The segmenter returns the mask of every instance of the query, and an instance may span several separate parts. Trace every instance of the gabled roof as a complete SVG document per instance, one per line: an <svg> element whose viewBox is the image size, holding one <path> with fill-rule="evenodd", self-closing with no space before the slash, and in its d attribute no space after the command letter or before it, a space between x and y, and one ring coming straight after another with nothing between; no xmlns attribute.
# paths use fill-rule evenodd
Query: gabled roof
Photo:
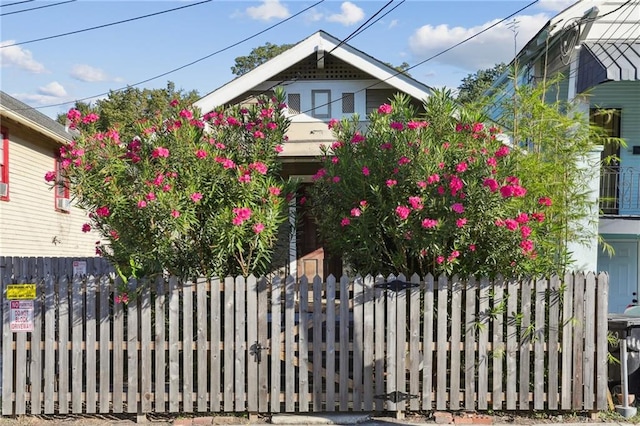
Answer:
<svg viewBox="0 0 640 426"><path fill-rule="evenodd" d="M0 116L13 120L33 129L55 140L60 143L67 143L71 141L72 137L62 125L39 111L0 90Z"/></svg>
<svg viewBox="0 0 640 426"><path fill-rule="evenodd" d="M247 73L231 81L206 95L194 104L204 112L208 112L216 107L227 103L241 94L249 91L318 51L322 51L343 61L400 91L408 94L417 99L422 100L431 95L432 89L428 86L402 73L384 63L345 43L321 30L298 43L289 49Z"/></svg>

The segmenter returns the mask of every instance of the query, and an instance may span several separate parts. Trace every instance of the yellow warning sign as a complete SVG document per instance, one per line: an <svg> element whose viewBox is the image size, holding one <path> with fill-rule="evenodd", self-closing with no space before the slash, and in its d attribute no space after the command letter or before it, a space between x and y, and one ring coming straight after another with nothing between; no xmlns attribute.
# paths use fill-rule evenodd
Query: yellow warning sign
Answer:
<svg viewBox="0 0 640 426"><path fill-rule="evenodd" d="M8 284L6 291L6 300L32 300L36 299L36 284Z"/></svg>

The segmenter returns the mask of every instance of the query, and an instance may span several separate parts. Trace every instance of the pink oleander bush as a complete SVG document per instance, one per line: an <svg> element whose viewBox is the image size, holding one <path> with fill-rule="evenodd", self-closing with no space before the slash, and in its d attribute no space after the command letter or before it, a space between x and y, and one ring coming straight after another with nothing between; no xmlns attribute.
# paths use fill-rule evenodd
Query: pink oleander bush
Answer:
<svg viewBox="0 0 640 426"><path fill-rule="evenodd" d="M499 141L500 130L482 123L454 118L453 108L447 109L441 104L451 101L440 95L433 95L426 103L426 109L436 113L428 120L417 118L406 97L397 97L370 114L370 124L366 130L360 129L358 120L332 120L329 124L337 139L332 145L323 147L323 166L315 176L310 198L323 240L333 253L343 253L347 264L360 273L440 273L468 275L522 274L549 270L554 265L553 252L549 251L548 232L551 226L549 215L554 201L546 193L530 191L524 183L517 150Z"/></svg>
<svg viewBox="0 0 640 426"><path fill-rule="evenodd" d="M169 114L159 113L153 118L137 122L137 136L128 140L121 139L117 128L97 132L96 123L99 118L96 114L83 115L75 108L68 113L69 125L79 133L72 143L61 148L62 175L47 173L46 180L67 182L78 206L88 211L90 220L78 232L98 231L103 240L96 242L96 253L112 260L123 276L147 276L161 271L187 277L253 273L258 275L267 271L280 225L287 220L286 199L292 188L280 179L278 156L289 123L282 114L284 93L278 90L272 99L264 97L250 108L220 109L200 117L199 112L175 100Z"/></svg>

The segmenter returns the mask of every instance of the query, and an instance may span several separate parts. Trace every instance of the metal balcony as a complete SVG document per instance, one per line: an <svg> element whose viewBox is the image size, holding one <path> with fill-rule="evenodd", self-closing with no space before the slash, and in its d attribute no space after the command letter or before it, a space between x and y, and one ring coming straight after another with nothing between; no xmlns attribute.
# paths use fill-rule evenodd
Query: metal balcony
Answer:
<svg viewBox="0 0 640 426"><path fill-rule="evenodd" d="M640 215L640 170L632 167L627 167L615 165L613 166L603 166L601 171L600 184L600 195L599 202L600 214L606 216L633 216Z"/></svg>

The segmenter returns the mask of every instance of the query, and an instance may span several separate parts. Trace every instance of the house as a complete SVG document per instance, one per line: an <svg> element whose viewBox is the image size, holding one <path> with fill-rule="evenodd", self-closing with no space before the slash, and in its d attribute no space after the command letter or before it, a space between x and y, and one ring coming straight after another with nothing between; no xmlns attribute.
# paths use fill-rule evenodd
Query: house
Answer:
<svg viewBox="0 0 640 426"><path fill-rule="evenodd" d="M87 220L85 212L75 207L67 188L62 181L53 188L45 182L45 174L52 170L60 170L60 164L58 160L59 148L71 141L71 136L64 127L47 116L5 93L0 91L0 123L2 139L0 145L0 256L41 257L82 257L95 256L95 242L100 238L95 233L82 233L82 226Z"/></svg>
<svg viewBox="0 0 640 426"><path fill-rule="evenodd" d="M288 139L280 156L283 165L282 176L296 178L303 184L299 199L304 196L304 185L309 183L319 167L320 144L330 145L334 141L332 131L327 127L330 119L348 117L358 113L362 127L366 127L368 114L390 100L397 92L410 95L413 104L418 110L422 109L423 100L431 94L431 89L425 85L323 31L318 31L289 49L249 72L229 82L203 97L194 104L205 114L217 107L249 103L258 95L268 93L276 86L284 86L287 96L287 114L291 121L287 134ZM317 274L325 276L331 273L337 276L342 274L341 260L325 252L317 236L314 223L303 205L299 202L298 230L291 233L289 246L285 252L285 272L295 276L306 275L311 277Z"/></svg>
<svg viewBox="0 0 640 426"><path fill-rule="evenodd" d="M627 147L605 146L602 154L596 153L596 159L613 154L619 156L619 161L602 168L599 180L594 182L594 195L598 196L600 213L597 232L616 252L611 256L594 243L589 247L576 247L574 256L582 269L606 271L610 274L609 312L622 312L633 299L638 299L639 286L640 202L640 27L640 0L581 0L556 15L528 42L515 58L519 67L518 84L535 84L545 76L550 77L561 74L563 78L554 97L576 102L581 110L596 124L602 126L610 136L625 139ZM596 113L603 108L615 111L611 120ZM509 78L506 72L493 87L499 87Z"/></svg>

